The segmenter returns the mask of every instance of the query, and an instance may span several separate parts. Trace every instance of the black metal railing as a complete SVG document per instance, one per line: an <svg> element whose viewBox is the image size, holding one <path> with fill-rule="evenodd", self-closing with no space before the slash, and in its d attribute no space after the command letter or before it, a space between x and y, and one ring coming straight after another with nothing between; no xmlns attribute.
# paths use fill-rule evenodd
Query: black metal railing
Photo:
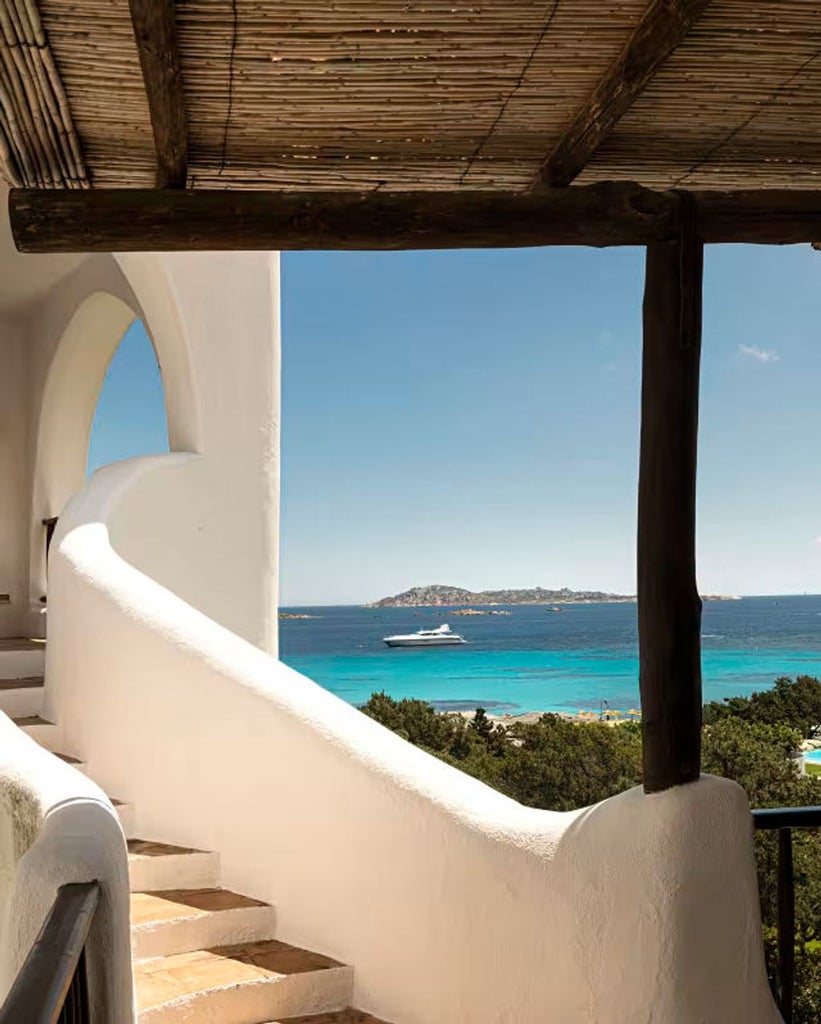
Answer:
<svg viewBox="0 0 821 1024"><path fill-rule="evenodd" d="M14 982L0 1010L0 1024L90 1024L89 1001L85 950L87 937L99 899L99 882L73 883L60 887L50 912Z"/></svg>
<svg viewBox="0 0 821 1024"><path fill-rule="evenodd" d="M785 1024L792 1024L795 974L795 896L793 862L792 829L821 828L821 807L757 809L752 811L755 830L778 832L778 879L777 892L778 914L778 981L777 1002Z"/></svg>

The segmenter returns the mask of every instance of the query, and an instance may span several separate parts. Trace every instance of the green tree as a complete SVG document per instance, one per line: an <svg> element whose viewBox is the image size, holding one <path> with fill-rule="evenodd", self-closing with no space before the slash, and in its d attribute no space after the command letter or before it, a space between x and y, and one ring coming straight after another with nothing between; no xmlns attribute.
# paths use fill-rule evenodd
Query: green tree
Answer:
<svg viewBox="0 0 821 1024"><path fill-rule="evenodd" d="M369 701L360 709L365 713L415 745L423 747L430 751L438 753L448 749L453 734L453 726L449 716L438 715L432 707L424 701L413 699L407 699L396 701L383 692L373 693Z"/></svg>
<svg viewBox="0 0 821 1024"><path fill-rule="evenodd" d="M382 693L374 694L362 710L400 735L529 807L568 810L595 803L641 782L641 727L631 723L609 726L599 723L578 723L548 713L532 724L517 723L506 728L493 722L482 707L469 719L457 714L437 714L431 706L419 700L396 701ZM703 770L738 782L746 790L752 807L805 806L821 804L821 777L802 775L795 754L804 738L815 735L821 722L821 682L810 676L777 679L772 690L704 705ZM796 892L796 994L794 1024L817 1024L821 1019L821 833L797 829L793 836ZM777 982L776 930L777 914L777 837L772 833L758 833L755 838L766 961L771 980Z"/></svg>
<svg viewBox="0 0 821 1024"><path fill-rule="evenodd" d="M790 724L762 722L743 717L721 715L715 723L703 729L703 770L732 779L745 788L752 807L811 806L821 801L821 779L801 775L794 754L800 743L801 733ZM796 995L794 1024L816 1024L821 1018L821 953L818 948L821 937L821 837L813 831L794 830L793 838L796 920ZM755 840L766 962L771 981L776 988L778 977L777 938L778 903L777 884L778 851L776 834L768 832L756 834ZM782 707L791 706L788 693ZM796 718L790 713L790 723Z"/></svg>
<svg viewBox="0 0 821 1024"><path fill-rule="evenodd" d="M600 801L636 784L641 779L641 747L639 731L629 724L610 726L599 723L578 724L549 713L533 724L516 724L508 730L513 745L506 769L506 792L527 806L558 810L569 810Z"/></svg>
<svg viewBox="0 0 821 1024"><path fill-rule="evenodd" d="M810 738L816 735L821 727L821 681L815 677L803 675L793 680L787 677L778 678L771 689L754 693L748 697L725 698L722 702L710 702L703 707L703 719L705 724L712 724L730 717L752 722L787 725L797 730L803 738Z"/></svg>

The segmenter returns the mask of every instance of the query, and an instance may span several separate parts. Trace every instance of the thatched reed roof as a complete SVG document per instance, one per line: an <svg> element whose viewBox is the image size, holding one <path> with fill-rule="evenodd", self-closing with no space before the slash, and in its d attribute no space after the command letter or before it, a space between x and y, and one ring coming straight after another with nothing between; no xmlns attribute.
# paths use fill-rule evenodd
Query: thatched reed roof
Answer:
<svg viewBox="0 0 821 1024"><path fill-rule="evenodd" d="M174 15L187 130L188 187L383 190L527 190L647 13L645 0L176 0ZM688 24L601 136L577 183L627 179L658 188L815 187L821 170L821 6L809 0L690 0L656 0L653 8L673 10ZM157 163L153 129L128 0L0 0L7 16L2 82L10 93L15 12L39 13L49 48L30 45L25 54L52 53L57 79L52 107L57 111L60 82L81 158L70 169L71 136L53 131L57 185L86 174L93 187L154 186ZM0 141L5 140L7 175L24 184L50 184L25 168L16 150L38 126L19 115L16 141L0 91ZM31 104L49 113L49 103L35 91ZM618 89L631 88L630 67ZM151 0L132 0L131 7L149 7Z"/></svg>

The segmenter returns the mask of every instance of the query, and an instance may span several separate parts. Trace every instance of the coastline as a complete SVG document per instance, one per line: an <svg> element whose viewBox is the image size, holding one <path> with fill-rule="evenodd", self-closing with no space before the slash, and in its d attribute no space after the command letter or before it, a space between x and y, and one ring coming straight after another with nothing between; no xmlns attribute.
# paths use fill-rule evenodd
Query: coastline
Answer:
<svg viewBox="0 0 821 1024"><path fill-rule="evenodd" d="M603 598L580 598L564 597L547 600L530 601L526 600L499 602L431 602L417 603L385 601L363 604L355 607L370 610L378 610L387 608L406 609L435 609L459 615L465 609L479 608L484 609L526 607L542 607L549 608L555 605L609 605L636 604L638 598L634 595ZM700 595L701 602L731 602L743 600L741 595Z"/></svg>
<svg viewBox="0 0 821 1024"><path fill-rule="evenodd" d="M560 711L531 711L515 713L511 712L501 713L485 712L486 718L493 723L506 727L517 724L533 724L539 721L543 715L553 715L564 720L585 724L596 723L613 726L633 721L641 722L641 713L624 713L614 709L603 712L601 718L599 712L589 711L570 712ZM443 711L437 711L437 714L447 715L456 714L468 720L472 719L475 715L475 710Z"/></svg>
<svg viewBox="0 0 821 1024"><path fill-rule="evenodd" d="M574 589L566 587L551 589L541 587L493 589L474 591L448 585L430 584L416 587L360 605L366 609L403 608L436 608L452 610L470 608L489 608L523 606L543 606L607 604L636 604L637 595L589 589ZM740 596L709 593L701 595L702 602L731 601L741 600Z"/></svg>
<svg viewBox="0 0 821 1024"><path fill-rule="evenodd" d="M449 619L432 609L363 610L354 606L291 609L287 614L316 615L313 621L280 620L281 659L356 707L367 701L374 692L384 691L396 698L423 699L441 712L483 707L500 722L514 724L522 714L556 713L596 721L603 701L624 714L640 706L638 651L634 603L564 606L561 614L552 614L543 606L514 607L510 616L488 615L452 619L469 642L463 646L424 650L386 648L381 638L388 633L412 632L420 625L437 625ZM821 596L756 598L706 604L703 622L702 676L704 701L720 700L769 688L779 676L821 675Z"/></svg>

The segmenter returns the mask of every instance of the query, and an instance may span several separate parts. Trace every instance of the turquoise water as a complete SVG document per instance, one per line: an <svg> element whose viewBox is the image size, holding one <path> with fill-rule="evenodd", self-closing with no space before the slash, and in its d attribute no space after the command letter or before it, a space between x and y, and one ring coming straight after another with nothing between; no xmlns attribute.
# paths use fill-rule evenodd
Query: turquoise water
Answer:
<svg viewBox="0 0 821 1024"><path fill-rule="evenodd" d="M441 610L334 608L294 609L318 618L282 622L280 634L283 660L352 704L361 704L375 691L384 690L394 697L419 697L441 708L471 708L481 705L489 710L518 712L545 710L568 711L599 708L601 700L623 711L639 707L637 641L634 604L565 606L561 613L551 613L543 607L510 607L510 616L454 617ZM782 597L706 603L703 618L703 699L714 700L767 688L780 675L821 674L821 597ZM386 649L381 636L435 626L446 621L470 641L464 647L431 649Z"/></svg>
<svg viewBox="0 0 821 1024"><path fill-rule="evenodd" d="M812 750L814 751L809 751L804 754L804 760L811 763L816 764L821 764L821 750Z"/></svg>

